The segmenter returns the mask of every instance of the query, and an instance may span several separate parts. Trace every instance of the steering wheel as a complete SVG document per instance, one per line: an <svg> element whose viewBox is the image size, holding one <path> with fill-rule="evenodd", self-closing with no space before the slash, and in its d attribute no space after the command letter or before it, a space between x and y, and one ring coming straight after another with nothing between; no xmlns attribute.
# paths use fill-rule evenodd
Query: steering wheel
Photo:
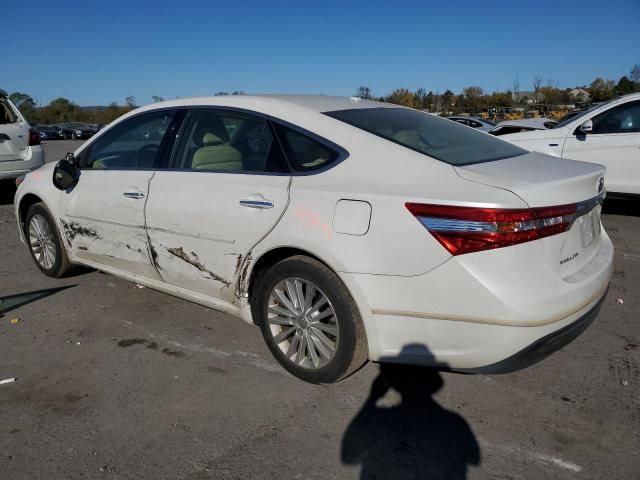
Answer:
<svg viewBox="0 0 640 480"><path fill-rule="evenodd" d="M159 146L154 144L149 144L140 148L136 153L135 160L136 168L153 168L155 161L155 157L158 151ZM153 158L150 165L141 165L141 160L145 160L149 154L149 152L153 152Z"/></svg>

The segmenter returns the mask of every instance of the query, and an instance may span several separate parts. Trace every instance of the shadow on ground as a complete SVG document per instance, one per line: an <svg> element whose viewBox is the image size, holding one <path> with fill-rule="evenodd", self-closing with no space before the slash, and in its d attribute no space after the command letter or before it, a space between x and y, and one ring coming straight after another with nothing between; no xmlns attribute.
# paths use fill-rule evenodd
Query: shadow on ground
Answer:
<svg viewBox="0 0 640 480"><path fill-rule="evenodd" d="M39 290L0 297L0 315L19 307L33 302L49 296L69 288L75 287L77 285L67 285L65 286L57 287Z"/></svg>
<svg viewBox="0 0 640 480"><path fill-rule="evenodd" d="M444 386L444 380L438 370L431 368L382 362L379 374L374 381L368 399L349 425L342 439L341 458L344 464L361 466L361 480L386 479L421 479L434 478L452 480L466 480L468 465L479 465L481 461L479 445L470 427L463 417L437 403L433 397ZM419 348L428 356L428 350L422 345L411 345L406 348L413 356ZM385 361L399 361L392 358Z"/></svg>
<svg viewBox="0 0 640 480"><path fill-rule="evenodd" d="M631 216L640 216L640 197L607 197L604 203L602 214Z"/></svg>
<svg viewBox="0 0 640 480"><path fill-rule="evenodd" d="M0 180L0 205L10 205L14 203L14 196L16 192L15 182L12 180Z"/></svg>

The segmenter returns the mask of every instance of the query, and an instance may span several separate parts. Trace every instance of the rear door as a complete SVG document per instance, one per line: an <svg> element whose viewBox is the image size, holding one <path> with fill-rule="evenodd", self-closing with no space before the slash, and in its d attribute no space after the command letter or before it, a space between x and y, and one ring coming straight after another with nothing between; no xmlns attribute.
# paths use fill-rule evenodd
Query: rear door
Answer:
<svg viewBox="0 0 640 480"><path fill-rule="evenodd" d="M586 134L575 132L567 137L562 154L563 158L567 158L602 164L607 168L605 182L607 190L614 192L640 194L640 100L615 106L593 117L593 132Z"/></svg>
<svg viewBox="0 0 640 480"><path fill-rule="evenodd" d="M171 147L171 135L177 115L175 110L161 110L138 115L119 124L92 143L79 157L81 168L78 184L69 192L62 192L61 207L62 216L59 221L68 246L76 257L102 265L119 269L135 275L161 280L153 264L145 230L144 206L147 201L149 182L161 164L162 158Z"/></svg>
<svg viewBox="0 0 640 480"><path fill-rule="evenodd" d="M147 230L152 250L160 276L168 283L228 302L234 302L235 284L241 273L241 266L252 248L276 225L288 205L290 177L281 152L268 121L258 116L218 109L203 108L190 111L183 124L170 170L157 172L150 183L150 192L146 209Z"/></svg>
<svg viewBox="0 0 640 480"><path fill-rule="evenodd" d="M10 161L21 160L25 158L28 152L29 134L29 125L11 102L6 98L0 96L0 162L5 161Z"/></svg>

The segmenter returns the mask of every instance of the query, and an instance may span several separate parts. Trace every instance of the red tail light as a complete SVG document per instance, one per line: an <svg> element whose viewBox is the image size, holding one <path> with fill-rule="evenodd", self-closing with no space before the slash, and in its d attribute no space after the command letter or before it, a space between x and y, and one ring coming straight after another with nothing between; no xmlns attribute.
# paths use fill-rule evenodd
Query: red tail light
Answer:
<svg viewBox="0 0 640 480"><path fill-rule="evenodd" d="M41 145L41 138L39 132L38 132L34 130L30 130L29 133L29 146Z"/></svg>
<svg viewBox="0 0 640 480"><path fill-rule="evenodd" d="M574 219L580 214L586 213L587 201L583 204L576 204L528 209L494 209L411 203L406 203L406 207L452 255L458 255L509 246L534 240L561 233L569 229ZM591 205L589 210L598 203L595 198Z"/></svg>

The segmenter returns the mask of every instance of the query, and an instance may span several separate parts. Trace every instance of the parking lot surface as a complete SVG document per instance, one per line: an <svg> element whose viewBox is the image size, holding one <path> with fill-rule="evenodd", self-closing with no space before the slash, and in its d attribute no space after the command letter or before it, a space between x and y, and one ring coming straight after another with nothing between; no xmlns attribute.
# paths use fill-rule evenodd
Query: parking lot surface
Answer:
<svg viewBox="0 0 640 480"><path fill-rule="evenodd" d="M638 325L640 306L640 201L607 200L603 221L616 246L615 275L598 319L580 338L537 365L512 374L492 376L439 373L424 368L386 367L370 363L346 381L330 386L312 386L290 376L272 360L258 329L221 313L95 271L79 270L74 276L58 280L42 276L18 238L10 185L3 185L0 200L0 344L0 379L16 378L15 382L0 384L0 478L7 479L264 479L410 479L414 478L475 479L640 479L640 335ZM57 160L81 142L62 141L45 144L49 162Z"/></svg>

